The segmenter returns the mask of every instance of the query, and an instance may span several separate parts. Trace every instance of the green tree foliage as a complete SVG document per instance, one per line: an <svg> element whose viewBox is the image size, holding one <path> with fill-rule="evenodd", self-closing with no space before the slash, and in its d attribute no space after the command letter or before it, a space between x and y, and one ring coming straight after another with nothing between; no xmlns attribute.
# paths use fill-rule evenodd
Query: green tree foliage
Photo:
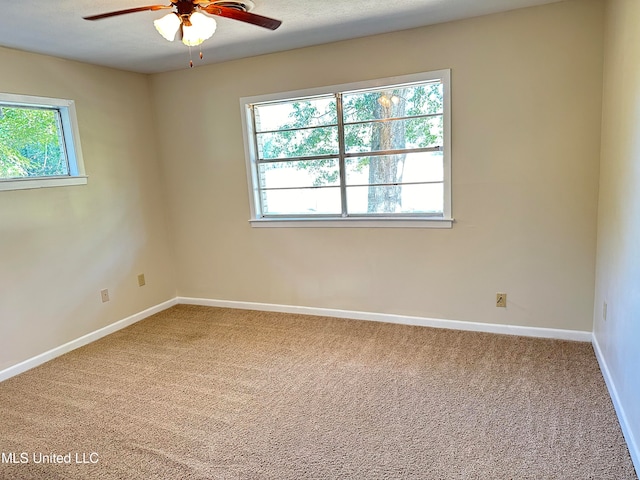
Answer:
<svg viewBox="0 0 640 480"><path fill-rule="evenodd" d="M363 152L363 156L348 159L348 167L359 172L368 171L368 213L391 213L396 211L401 203L401 189L397 184L403 181L405 154L370 155L371 152L425 147L437 144L442 137L442 117L412 117L443 112L443 97L441 84L428 84L371 92L348 94L343 95L343 110L345 146L346 154ZM337 155L339 150L336 105L336 100L322 104L311 101L293 102L288 122L280 126L281 131L264 135L262 141L262 158L291 158L321 155ZM340 175L334 158L295 162L295 168L307 170L313 175L315 186L335 185Z"/></svg>
<svg viewBox="0 0 640 480"><path fill-rule="evenodd" d="M0 106L0 178L11 178L64 175L68 174L68 168L61 140L62 137L59 124L58 111L48 109Z"/></svg>

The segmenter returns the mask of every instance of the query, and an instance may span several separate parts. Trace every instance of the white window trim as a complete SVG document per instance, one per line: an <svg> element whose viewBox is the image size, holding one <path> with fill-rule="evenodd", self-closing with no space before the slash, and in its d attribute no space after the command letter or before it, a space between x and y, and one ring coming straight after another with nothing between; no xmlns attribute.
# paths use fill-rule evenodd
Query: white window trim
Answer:
<svg viewBox="0 0 640 480"><path fill-rule="evenodd" d="M64 141L69 167L69 175L65 176L35 177L28 177L12 179L0 179L0 191L47 188L51 187L70 186L87 184L87 177L85 172L79 133L75 104L73 100L62 99L15 94L0 93L0 103L19 106L50 107L56 108L60 111Z"/></svg>
<svg viewBox="0 0 640 480"><path fill-rule="evenodd" d="M451 94L450 69L434 71L321 87L240 98L244 146L251 218L248 220L253 227L391 227L416 228L451 228L453 224L451 197ZM256 206L259 202L257 170L254 165L257 154L252 138L254 134L250 110L251 104L327 94L354 90L374 88L397 84L425 82L431 80L440 80L443 85L443 101L444 105L443 120L443 141L444 193L443 216L438 218L401 216L393 217L350 217L344 218L336 217L330 218L322 217L260 218Z"/></svg>

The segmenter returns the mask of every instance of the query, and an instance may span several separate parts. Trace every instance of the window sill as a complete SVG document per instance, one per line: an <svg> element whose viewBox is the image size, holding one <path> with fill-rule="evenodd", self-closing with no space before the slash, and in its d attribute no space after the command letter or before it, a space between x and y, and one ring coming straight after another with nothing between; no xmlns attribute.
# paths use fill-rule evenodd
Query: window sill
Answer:
<svg viewBox="0 0 640 480"><path fill-rule="evenodd" d="M87 176L74 176L72 177L35 178L14 179L8 180L0 180L0 191L14 190L33 189L67 186L82 185L87 184L88 178Z"/></svg>
<svg viewBox="0 0 640 480"><path fill-rule="evenodd" d="M429 218L391 218L387 217L369 218L358 218L350 217L348 218L303 218L251 219L249 221L252 227L271 228L285 228L289 227L298 228L331 228L336 227L351 228L452 228L455 219Z"/></svg>

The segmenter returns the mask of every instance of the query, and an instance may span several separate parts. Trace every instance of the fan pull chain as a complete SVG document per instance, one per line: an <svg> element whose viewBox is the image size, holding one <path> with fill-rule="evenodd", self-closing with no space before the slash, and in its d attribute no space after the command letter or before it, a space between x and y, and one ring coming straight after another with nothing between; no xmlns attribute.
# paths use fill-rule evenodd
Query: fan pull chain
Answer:
<svg viewBox="0 0 640 480"><path fill-rule="evenodd" d="M189 52L190 60L189 62L190 68L193 68L194 66L192 58L192 50L190 45L189 48ZM203 57L203 53L201 49L200 49L199 53L199 57L202 61Z"/></svg>

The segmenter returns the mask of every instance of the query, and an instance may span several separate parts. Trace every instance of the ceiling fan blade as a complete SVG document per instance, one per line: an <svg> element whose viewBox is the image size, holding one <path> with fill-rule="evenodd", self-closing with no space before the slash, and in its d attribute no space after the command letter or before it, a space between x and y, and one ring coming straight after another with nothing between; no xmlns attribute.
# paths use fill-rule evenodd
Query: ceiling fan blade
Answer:
<svg viewBox="0 0 640 480"><path fill-rule="evenodd" d="M173 8L173 5L163 6L165 5L152 5L148 6L133 8L105 13L91 16L83 17L86 20L98 20L115 16L144 11L153 11L165 9L169 9Z"/></svg>
<svg viewBox="0 0 640 480"><path fill-rule="evenodd" d="M280 26L282 21L263 16L226 7L211 4L207 6L200 5L199 8L204 11L210 14L225 17L263 27L271 30L275 30Z"/></svg>

